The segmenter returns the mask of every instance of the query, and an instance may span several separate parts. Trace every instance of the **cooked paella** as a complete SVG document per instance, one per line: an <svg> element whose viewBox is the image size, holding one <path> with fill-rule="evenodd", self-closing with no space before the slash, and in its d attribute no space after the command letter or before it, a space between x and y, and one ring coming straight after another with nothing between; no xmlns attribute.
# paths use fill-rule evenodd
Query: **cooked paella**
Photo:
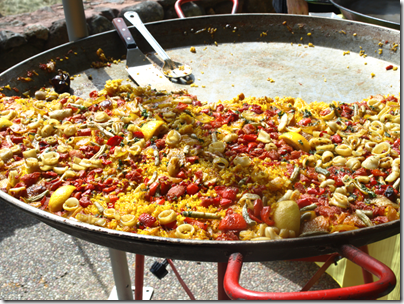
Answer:
<svg viewBox="0 0 404 304"><path fill-rule="evenodd" d="M148 87L134 87L119 80L110 80L102 91L94 91L84 98L43 88L35 93L35 97L8 97L0 94L0 190L32 206L71 220L116 230L156 236L205 240L273 240L343 232L400 220L400 96L376 95L350 103L306 102L299 98L246 97L243 93L230 100L207 103L184 91L172 92L156 91Z"/></svg>

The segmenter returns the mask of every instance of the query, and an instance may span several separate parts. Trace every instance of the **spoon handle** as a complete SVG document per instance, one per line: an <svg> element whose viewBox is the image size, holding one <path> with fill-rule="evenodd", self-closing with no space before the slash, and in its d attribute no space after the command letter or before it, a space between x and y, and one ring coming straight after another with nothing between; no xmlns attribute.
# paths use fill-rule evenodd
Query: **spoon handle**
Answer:
<svg viewBox="0 0 404 304"><path fill-rule="evenodd" d="M131 23L132 23L148 42L152 47L158 54L164 62L171 64L172 61L168 55L147 29L144 24L141 20L139 16L136 12L125 12L124 17Z"/></svg>

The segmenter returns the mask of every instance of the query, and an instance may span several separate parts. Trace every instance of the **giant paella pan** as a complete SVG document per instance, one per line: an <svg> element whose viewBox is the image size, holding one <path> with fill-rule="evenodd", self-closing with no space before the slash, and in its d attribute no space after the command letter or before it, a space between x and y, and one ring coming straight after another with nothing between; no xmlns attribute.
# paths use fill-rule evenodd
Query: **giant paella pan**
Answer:
<svg viewBox="0 0 404 304"><path fill-rule="evenodd" d="M192 81L177 81L175 95L148 88L136 88L126 75L123 45L115 30L63 45L22 62L0 75L4 103L19 104L14 112L3 107L2 135L5 146L3 166L12 165L3 172L1 199L31 214L49 225L69 234L104 246L139 254L189 260L225 262L231 253L240 252L247 262L297 258L331 253L344 244L362 246L399 233L399 177L390 182L388 176L399 171L399 140L392 119L399 119L400 65L400 33L394 30L355 22L303 16L241 14L237 15L209 16L151 23L147 27L174 60L190 65L193 69ZM385 105L393 108L382 118L391 125L382 137L395 136L395 140L385 148L382 139L369 145L370 152L376 148L377 165L367 160L369 165L350 168L351 183L336 193L336 188L345 186L331 182L320 184L339 174L318 162L331 152L333 156L341 138L324 135L324 131L347 134L346 128L339 131L338 123L356 115L361 116L360 125L374 122ZM88 128L93 128L107 136L99 141L87 140L87 146L95 147L92 156L109 152L119 166L85 190L86 185L73 183L80 171L92 170L94 179L107 169L108 160L81 162L88 150L71 153L60 150L72 141L84 140ZM274 178L268 173L253 172L242 168L247 160L249 166L254 158L249 152L258 148L269 152L276 144L290 150L287 157L264 155L263 159L272 167L286 168L278 182L267 186ZM67 71L72 77L69 94L59 95L48 89L50 77L62 80ZM218 123L219 112L224 110L243 122L233 139L225 141L231 121ZM62 119L73 117L72 112L95 120L68 123L69 127L77 123L81 135L65 132ZM113 179L128 180L129 191L111 197L108 189ZM144 178L137 181L132 169L132 180L122 173L126 159L118 159L123 155L136 157L132 159L133 168ZM30 118L30 123L36 123L42 118L48 123L30 134L15 126ZM321 152L316 160L316 146L310 145L314 131L317 139L322 137L332 147ZM105 116L119 116L128 120L117 132L104 121ZM224 170L238 165L239 169L221 178L230 182L226 185L212 178L213 170ZM131 141L144 144L132 151L124 151L124 138L119 132L132 132ZM324 219L331 207L341 221L322 228L319 218ZM310 117L325 129L315 129L307 136L302 120ZM42 138L50 127L53 136L62 129L61 141L44 144ZM35 149L16 150L21 138L19 132L29 137ZM142 52L150 52L150 47L133 27L131 31ZM226 149L238 143L247 147L240 155L226 154ZM67 169L55 165L62 153L71 161ZM382 157L391 157L390 171L378 168ZM133 113L128 109L119 115L114 111L132 102L138 107ZM31 172L15 169L16 162L28 170L27 158L33 158ZM170 145L181 137L189 139L188 147ZM191 159L183 156L196 148L205 152ZM301 179L310 171L317 177L305 184ZM90 98L96 105L94 113L84 114L93 105L82 103ZM290 208L295 217L283 219L282 210ZM183 119L179 126L173 127L172 113ZM161 163L168 173L156 184L159 177ZM132 188L141 191L143 196L129 197ZM168 125L159 138L155 132L161 125ZM187 166L199 165L202 170L183 170ZM266 111L272 111L271 120L260 117ZM120 205L125 199L136 208L128 210L125 204ZM173 208L176 223L167 222ZM187 131L183 122L191 124L195 131ZM321 195L328 196L327 202L317 202ZM140 200L149 202L141 208L136 205ZM55 192L65 200L51 199ZM350 208L360 199L362 207ZM159 64L158 58L150 53L150 59ZM103 194L104 199L96 199L96 191ZM322 111L316 112L311 103L318 105ZM126 130L137 119L142 122ZM386 202L386 188L392 193ZM138 148L146 154L139 159ZM159 149L158 139L166 142ZM88 190L86 200L82 200L83 193ZM38 187L28 192L30 184ZM339 159L345 165L344 154ZM32 116L18 116L28 112ZM167 156L174 149L177 154ZM289 114L287 107L294 108Z"/></svg>

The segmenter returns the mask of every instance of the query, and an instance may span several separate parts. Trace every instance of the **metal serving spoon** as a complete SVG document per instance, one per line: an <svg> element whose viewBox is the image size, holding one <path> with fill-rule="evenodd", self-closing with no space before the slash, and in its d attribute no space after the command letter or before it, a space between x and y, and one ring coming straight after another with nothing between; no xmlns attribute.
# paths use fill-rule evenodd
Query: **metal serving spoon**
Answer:
<svg viewBox="0 0 404 304"><path fill-rule="evenodd" d="M165 76L169 78L180 78L188 76L192 74L192 70L190 66L186 65L176 62L172 61L171 59L164 50L147 29L136 12L130 12L125 12L124 16L128 21L134 25L137 29L149 43L158 54L164 62L163 69Z"/></svg>

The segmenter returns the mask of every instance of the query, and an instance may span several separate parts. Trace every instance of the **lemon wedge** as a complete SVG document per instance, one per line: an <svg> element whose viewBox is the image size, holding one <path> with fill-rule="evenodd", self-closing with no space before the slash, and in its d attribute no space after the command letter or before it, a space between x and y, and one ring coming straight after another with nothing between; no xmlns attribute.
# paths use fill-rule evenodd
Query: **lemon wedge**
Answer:
<svg viewBox="0 0 404 304"><path fill-rule="evenodd" d="M0 118L0 129L4 129L11 126L12 124L13 126L13 123L7 119L5 118Z"/></svg>
<svg viewBox="0 0 404 304"><path fill-rule="evenodd" d="M301 134L294 132L288 132L281 134L278 139L284 139L285 142L292 147L297 150L302 150L306 152L310 152L310 145L306 138L301 135Z"/></svg>
<svg viewBox="0 0 404 304"><path fill-rule="evenodd" d="M70 196L76 188L75 186L70 185L66 185L59 188L55 191L52 194L49 201L49 209L52 213L53 212L61 211L64 203Z"/></svg>
<svg viewBox="0 0 404 304"><path fill-rule="evenodd" d="M153 120L145 123L141 128L141 130L144 135L145 140L149 140L156 132L159 127L163 124L164 124L164 121L158 120Z"/></svg>

